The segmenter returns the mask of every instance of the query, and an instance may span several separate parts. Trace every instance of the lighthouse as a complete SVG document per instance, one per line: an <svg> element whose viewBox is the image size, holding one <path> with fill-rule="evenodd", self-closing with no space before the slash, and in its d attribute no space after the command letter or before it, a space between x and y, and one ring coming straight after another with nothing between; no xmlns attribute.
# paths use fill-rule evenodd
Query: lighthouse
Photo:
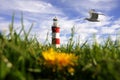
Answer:
<svg viewBox="0 0 120 80"><path fill-rule="evenodd" d="M53 19L53 24L51 30L52 28L52 45L56 47L57 48L61 47L60 46L60 27L58 27L58 23L57 25L58 21L56 17L54 18Z"/></svg>

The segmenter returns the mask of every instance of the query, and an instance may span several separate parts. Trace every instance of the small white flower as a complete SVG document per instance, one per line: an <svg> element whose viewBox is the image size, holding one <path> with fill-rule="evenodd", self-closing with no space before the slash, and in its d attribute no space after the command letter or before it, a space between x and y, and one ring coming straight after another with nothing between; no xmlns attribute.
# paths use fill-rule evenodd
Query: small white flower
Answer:
<svg viewBox="0 0 120 80"><path fill-rule="evenodd" d="M12 66L12 65L9 61L7 64L8 69L9 68L13 67Z"/></svg>

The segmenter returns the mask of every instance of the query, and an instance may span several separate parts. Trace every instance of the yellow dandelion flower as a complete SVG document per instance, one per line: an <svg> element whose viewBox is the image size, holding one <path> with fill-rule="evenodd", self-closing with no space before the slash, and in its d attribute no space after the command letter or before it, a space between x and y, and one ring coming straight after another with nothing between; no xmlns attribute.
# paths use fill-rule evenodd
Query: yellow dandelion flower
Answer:
<svg viewBox="0 0 120 80"><path fill-rule="evenodd" d="M60 69L61 69L65 67L71 66L75 66L76 63L73 61L77 61L77 58L74 54L70 53L71 54L64 53L60 53L59 51L59 53L55 51L51 48L51 49L42 53L44 59L45 65L50 66L52 67L56 66ZM54 65L55 66L53 66L53 65Z"/></svg>
<svg viewBox="0 0 120 80"><path fill-rule="evenodd" d="M44 59L45 59L46 62L44 63L47 64L45 63L49 64L54 65L55 57L56 56L52 53L43 52L43 54L42 54Z"/></svg>
<svg viewBox="0 0 120 80"><path fill-rule="evenodd" d="M59 65L63 67L67 66L68 65L71 63L71 58L73 57L71 57L67 54L63 53L59 53L57 56L57 60Z"/></svg>

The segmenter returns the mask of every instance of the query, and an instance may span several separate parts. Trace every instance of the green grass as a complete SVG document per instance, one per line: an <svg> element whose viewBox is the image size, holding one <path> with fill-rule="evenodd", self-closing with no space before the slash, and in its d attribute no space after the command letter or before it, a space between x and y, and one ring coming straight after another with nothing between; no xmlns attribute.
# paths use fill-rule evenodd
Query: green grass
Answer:
<svg viewBox="0 0 120 80"><path fill-rule="evenodd" d="M32 28L33 24L31 26L28 32L25 31L23 22L23 18L21 18L21 28L19 32L15 32L13 24L14 24L14 16L13 16L11 24L9 26L9 34L7 37L3 34L0 34L0 80L119 80L120 78L120 44L119 39L116 41L112 41L110 37L105 41L101 44L97 43L98 42L94 39L92 40L94 40L92 44L90 44L86 41L85 40L83 44L79 44L79 39L77 44L73 41L74 35L74 26L71 30L71 37L68 42L67 45L63 45L59 48L56 48L49 44L42 44L35 38L29 38L29 35ZM41 53L46 50L47 50L52 47L56 50L56 51L68 53L72 53L78 56L78 64L79 65L75 66L75 71L74 75L70 75L67 71L63 71L59 72L58 71L54 72L49 68L44 67L41 63L39 63L38 59L42 59L42 57ZM23 36L21 38L21 35L25 35ZM23 32L24 34L21 33Z"/></svg>

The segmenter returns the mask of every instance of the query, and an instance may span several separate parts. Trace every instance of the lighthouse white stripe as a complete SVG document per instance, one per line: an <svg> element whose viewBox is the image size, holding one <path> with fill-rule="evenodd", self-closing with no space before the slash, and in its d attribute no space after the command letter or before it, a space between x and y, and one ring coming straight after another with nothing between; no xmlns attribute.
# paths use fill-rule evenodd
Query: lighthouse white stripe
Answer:
<svg viewBox="0 0 120 80"><path fill-rule="evenodd" d="M55 38L60 38L60 33L52 33L52 37Z"/></svg>

